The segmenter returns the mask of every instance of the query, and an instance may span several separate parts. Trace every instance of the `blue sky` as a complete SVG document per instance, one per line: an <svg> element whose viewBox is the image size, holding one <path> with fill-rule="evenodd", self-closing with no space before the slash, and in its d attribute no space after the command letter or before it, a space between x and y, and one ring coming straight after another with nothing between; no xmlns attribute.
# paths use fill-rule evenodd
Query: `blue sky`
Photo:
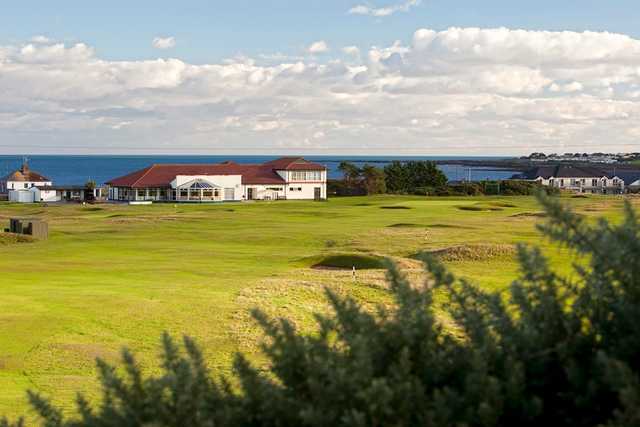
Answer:
<svg viewBox="0 0 640 427"><path fill-rule="evenodd" d="M56 153L315 154L495 155L577 151L636 151L640 141L640 9L636 0L543 0L533 1L479 0L223 1L110 0L104 1L4 1L0 14L0 154Z"/></svg>
<svg viewBox="0 0 640 427"><path fill-rule="evenodd" d="M349 9L359 4L388 5L394 1L371 2L326 0L322 1L288 0L184 1L149 0L71 1L8 1L3 4L0 16L0 40L7 42L27 39L38 33L57 40L82 41L95 47L100 56L110 59L136 59L157 57L158 53L149 43L156 36L175 36L177 44L171 55L193 63L204 63L242 54L251 55L279 52L296 55L314 40L322 39L331 44L348 44L365 48L371 45L389 45L395 40L409 40L415 29L424 27L441 30L451 27L504 27L537 30L588 30L617 32L640 37L640 5L634 0L538 0L534 1L482 0L426 0L408 12L399 12L382 19L348 14Z"/></svg>

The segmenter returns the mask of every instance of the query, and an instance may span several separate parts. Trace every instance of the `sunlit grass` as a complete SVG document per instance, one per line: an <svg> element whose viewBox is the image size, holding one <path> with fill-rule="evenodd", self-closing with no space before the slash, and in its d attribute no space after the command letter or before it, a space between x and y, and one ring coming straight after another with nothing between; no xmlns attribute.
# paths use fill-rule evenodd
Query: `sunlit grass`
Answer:
<svg viewBox="0 0 640 427"><path fill-rule="evenodd" d="M533 197L437 198L382 196L378 197L334 199L326 203L289 202L200 205L159 204L150 206L108 205L85 207L79 205L51 206L0 204L0 221L6 224L12 216L37 216L49 221L50 240L31 243L14 243L4 236L0 249L0 413L14 416L26 410L25 390L39 390L67 409L72 408L76 390L96 395L95 357L116 361L122 346L130 347L149 371L155 370L161 331L194 336L204 347L213 372L229 373L233 352L244 351L259 361L257 353L260 334L247 312L257 306L274 315L291 317L300 328L312 330L314 311L327 311L323 288L354 296L367 305L389 301L382 270L358 270L354 280L349 265L360 259L376 260L385 255L400 260L414 279L420 276L417 263L409 258L420 251L460 247L472 248L462 254L445 258L452 270L489 289L504 289L518 272L510 250L494 250L485 258L481 248L508 248L520 242L544 245L557 265L569 270L565 252L550 249L535 230L534 224L544 219ZM621 198L592 197L585 199L564 199L589 218L601 217L620 218ZM321 260L338 254L345 270L314 270L305 260ZM466 205L480 209L460 210ZM356 258L345 261L344 253Z"/></svg>

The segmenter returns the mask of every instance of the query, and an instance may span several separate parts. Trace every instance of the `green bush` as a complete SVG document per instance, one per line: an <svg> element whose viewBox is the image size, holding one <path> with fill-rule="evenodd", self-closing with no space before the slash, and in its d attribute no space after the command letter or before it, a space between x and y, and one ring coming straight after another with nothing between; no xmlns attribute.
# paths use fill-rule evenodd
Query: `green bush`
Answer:
<svg viewBox="0 0 640 427"><path fill-rule="evenodd" d="M269 338L263 348L270 362L266 372L253 366L239 354L234 365L238 387L211 375L197 346L189 339L184 340L184 353L165 335L161 376L144 376L132 355L124 351L124 374L103 362L97 362L104 396L95 406L78 397L79 414L70 420L38 394L29 395L45 426L499 426L637 426L640 421L640 263L640 224L629 205L622 223L588 222L548 198L542 198L549 220L539 228L550 239L569 248L581 261L567 277L553 270L539 250L522 246L517 250L522 273L506 293L487 292L455 277L430 256L422 255L429 277L424 286L411 285L395 265L389 264L388 283L396 303L373 311L362 308L354 299L326 292L335 312L330 316L317 315L318 331L310 335L298 333L289 321L270 319L259 311L253 313ZM445 299L441 304L434 304L434 293Z"/></svg>
<svg viewBox="0 0 640 427"><path fill-rule="evenodd" d="M432 187L442 187L446 185L447 179L443 172L437 166L433 161L408 161L406 162L394 161L384 167L384 174L386 182L386 188L388 192L399 194L413 194L420 189Z"/></svg>

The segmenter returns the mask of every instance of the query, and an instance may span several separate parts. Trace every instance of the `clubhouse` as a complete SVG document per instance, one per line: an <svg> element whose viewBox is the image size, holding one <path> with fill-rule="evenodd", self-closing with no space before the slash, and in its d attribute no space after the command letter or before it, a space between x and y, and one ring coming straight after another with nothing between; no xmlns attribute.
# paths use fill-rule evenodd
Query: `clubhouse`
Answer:
<svg viewBox="0 0 640 427"><path fill-rule="evenodd" d="M143 202L150 201L203 202L256 200L322 200L327 198L327 170L325 166L311 162L300 157L285 157L261 164L241 164L230 161L217 164L155 164L143 169L109 181L109 199L115 201Z"/></svg>

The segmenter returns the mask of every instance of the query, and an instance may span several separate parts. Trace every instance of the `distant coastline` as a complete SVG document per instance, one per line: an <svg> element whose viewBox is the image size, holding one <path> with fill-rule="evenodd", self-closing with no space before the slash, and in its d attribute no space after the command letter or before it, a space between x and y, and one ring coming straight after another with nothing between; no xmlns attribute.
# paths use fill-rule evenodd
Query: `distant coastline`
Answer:
<svg viewBox="0 0 640 427"><path fill-rule="evenodd" d="M269 155L252 156L244 155L73 155L31 155L27 157L34 168L46 174L57 183L65 185L82 184L89 180L93 180L100 184L111 179L154 164L179 163L217 163L228 160L240 163L261 163L281 156ZM310 160L327 165L329 172L329 178L341 178L338 168L339 162L348 161L359 165L370 164L382 167L393 161L427 160L436 162L449 180L471 179L475 181L508 179L531 168L547 163L524 158L491 156L389 156L318 155L314 156L304 156ZM25 156L15 155L0 155L0 175L4 175L20 166ZM619 164L596 165L605 170L638 170L638 166ZM577 160L575 164L584 164Z"/></svg>

